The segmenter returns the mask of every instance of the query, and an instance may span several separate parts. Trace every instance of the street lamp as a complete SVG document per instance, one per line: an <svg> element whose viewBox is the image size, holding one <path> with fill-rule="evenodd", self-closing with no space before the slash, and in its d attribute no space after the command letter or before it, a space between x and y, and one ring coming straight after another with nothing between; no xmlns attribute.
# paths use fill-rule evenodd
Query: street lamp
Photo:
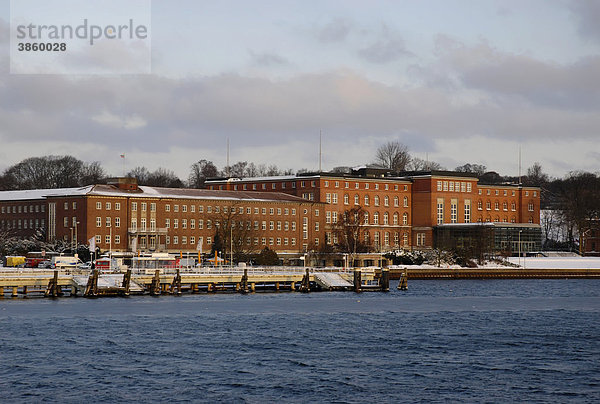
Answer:
<svg viewBox="0 0 600 404"><path fill-rule="evenodd" d="M519 264L519 268L521 265L521 236L522 230L519 230L518 240L518 244Z"/></svg>

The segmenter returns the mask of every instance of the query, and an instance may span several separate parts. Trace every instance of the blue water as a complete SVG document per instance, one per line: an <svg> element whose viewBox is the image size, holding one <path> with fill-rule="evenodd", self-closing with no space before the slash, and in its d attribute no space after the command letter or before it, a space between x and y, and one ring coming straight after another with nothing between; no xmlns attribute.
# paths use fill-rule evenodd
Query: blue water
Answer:
<svg viewBox="0 0 600 404"><path fill-rule="evenodd" d="M419 281L411 281L407 293L393 289L388 293L293 293L238 295L231 294L89 299L84 298L0 300L0 402L111 402L120 401L163 402L191 401L212 402L397 402L600 402L600 280L489 280Z"/></svg>

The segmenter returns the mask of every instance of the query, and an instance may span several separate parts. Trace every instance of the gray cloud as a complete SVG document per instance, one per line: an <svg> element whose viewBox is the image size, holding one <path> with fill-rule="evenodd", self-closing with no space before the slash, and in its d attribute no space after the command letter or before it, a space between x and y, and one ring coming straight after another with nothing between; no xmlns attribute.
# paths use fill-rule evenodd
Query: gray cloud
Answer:
<svg viewBox="0 0 600 404"><path fill-rule="evenodd" d="M347 37L351 31L352 27L352 23L347 20L340 18L338 18L331 21L320 28L317 33L317 37L321 42L328 43L343 42Z"/></svg>
<svg viewBox="0 0 600 404"><path fill-rule="evenodd" d="M286 59L279 55L274 53L265 52L261 53L257 53L250 51L250 55L252 62L252 64L265 67L280 66L288 65L290 63Z"/></svg>
<svg viewBox="0 0 600 404"><path fill-rule="evenodd" d="M407 50L403 39L398 34L394 33L385 25L383 24L381 32L375 40L369 45L359 50L358 55L363 59L369 62L377 64L386 64L407 56L413 56L413 54Z"/></svg>
<svg viewBox="0 0 600 404"><path fill-rule="evenodd" d="M600 83L597 78L600 67L600 55L583 58L574 63L563 65L551 62L537 60L527 55L503 53L485 43L469 47L445 37L439 37L437 45L439 60L436 66L412 69L414 73L426 78L427 83L444 85L449 88L458 86L483 91L488 97L496 102L511 104L516 102L534 104L542 107L578 110L596 110L600 105Z"/></svg>
<svg viewBox="0 0 600 404"><path fill-rule="evenodd" d="M571 0L570 9L578 20L579 24L578 31L584 37L600 43L600 3L596 0Z"/></svg>

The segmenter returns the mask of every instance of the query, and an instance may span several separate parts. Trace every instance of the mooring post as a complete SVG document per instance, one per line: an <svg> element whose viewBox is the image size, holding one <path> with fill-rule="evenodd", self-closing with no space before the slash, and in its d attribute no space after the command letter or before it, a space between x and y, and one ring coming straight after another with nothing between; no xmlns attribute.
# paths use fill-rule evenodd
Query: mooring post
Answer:
<svg viewBox="0 0 600 404"><path fill-rule="evenodd" d="M403 273L402 271L397 289L400 290L407 290L407 273L405 270Z"/></svg>
<svg viewBox="0 0 600 404"><path fill-rule="evenodd" d="M300 292L305 293L309 293L310 291L310 279L309 268L306 268L306 271L304 276L303 276L300 288Z"/></svg>
<svg viewBox="0 0 600 404"><path fill-rule="evenodd" d="M127 270L123 277L122 287L123 289L123 295L125 296L129 296L130 292L131 274L131 269L127 269Z"/></svg>
<svg viewBox="0 0 600 404"><path fill-rule="evenodd" d="M248 271L247 267L244 267L244 273L241 280L240 285L240 292L243 293L247 293L249 292L248 285Z"/></svg>
<svg viewBox="0 0 600 404"><path fill-rule="evenodd" d="M18 297L18 287L13 287L12 289L12 293L11 297Z"/></svg>
<svg viewBox="0 0 600 404"><path fill-rule="evenodd" d="M388 292L389 290L389 269L387 268L382 268L380 283L381 291Z"/></svg>
<svg viewBox="0 0 600 404"><path fill-rule="evenodd" d="M98 273L98 269L94 269L90 275L87 282L86 289L84 293L84 297L91 297L96 296L97 292Z"/></svg>
<svg viewBox="0 0 600 404"><path fill-rule="evenodd" d="M48 286L45 293L45 296L49 296L54 297L62 296L62 291L59 285L58 284L58 270L55 270L53 276L53 277L49 282Z"/></svg>
<svg viewBox="0 0 600 404"><path fill-rule="evenodd" d="M156 270L150 286L150 294L154 296L157 296L161 294L160 274L160 270Z"/></svg>
<svg viewBox="0 0 600 404"><path fill-rule="evenodd" d="M172 293L174 293L175 289L177 290L176 294L181 296L181 281L180 270L181 269L177 268L176 276L174 278L171 284L170 291Z"/></svg>
<svg viewBox="0 0 600 404"><path fill-rule="evenodd" d="M354 290L356 293L360 293L362 284L361 271L360 269L355 269L353 275Z"/></svg>

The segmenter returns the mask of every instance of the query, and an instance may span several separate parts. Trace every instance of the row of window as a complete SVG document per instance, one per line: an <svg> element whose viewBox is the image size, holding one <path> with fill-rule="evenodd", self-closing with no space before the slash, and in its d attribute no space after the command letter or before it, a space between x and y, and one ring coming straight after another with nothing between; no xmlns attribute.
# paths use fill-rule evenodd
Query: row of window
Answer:
<svg viewBox="0 0 600 404"><path fill-rule="evenodd" d="M535 203L532 202L528 203L528 211L533 212L534 210L534 204ZM494 202L494 210L499 211L500 209L500 204L498 201ZM508 203L503 201L502 206L502 210L504 211L508 211ZM486 210L492 210L490 201L486 201ZM483 203L482 201L478 201L478 210L483 210ZM516 211L516 203L512 201L511 206L511 211Z"/></svg>
<svg viewBox="0 0 600 404"><path fill-rule="evenodd" d="M334 211L326 211L326 223L332 223L334 224L338 222L338 212ZM382 216L382 225L390 225L390 216L388 212L384 212ZM392 216L392 225L400 225L400 215L395 211ZM373 222L372 224L376 225L380 224L380 212L373 212L372 217ZM409 219L408 213L404 212L402 215L402 225L408 225ZM369 212L364 212L364 224L369 224L370 216Z"/></svg>
<svg viewBox="0 0 600 404"><path fill-rule="evenodd" d="M350 182L344 181L344 188L351 189ZM387 184L383 184L383 190L390 190L390 184L385 183ZM340 188L340 181L333 181L335 188ZM360 182L354 182L354 189L360 189ZM380 189L380 184L376 183L373 185L373 189L378 190ZM328 180L324 180L324 188L328 188L330 184ZM366 182L364 185L364 189L370 189L370 183ZM397 191L399 190L399 185L394 183L394 190ZM408 192L408 185L403 185L403 190Z"/></svg>
<svg viewBox="0 0 600 404"><path fill-rule="evenodd" d="M508 196L508 190L504 189L506 190L502 190L503 197L504 196ZM499 196L501 190L497 189L494 192L495 196ZM491 189L487 189L486 191L486 195L492 195L492 191ZM516 192L515 190L511 190L511 196L514 197L516 196ZM483 194L483 190L479 188L478 192L479 196ZM526 190L525 193L526 198L530 195L530 191ZM533 197L537 197L537 191L533 191Z"/></svg>
<svg viewBox="0 0 600 404"><path fill-rule="evenodd" d="M437 181L437 191L460 192L465 193L470 193L472 190L472 182L450 181Z"/></svg>
<svg viewBox="0 0 600 404"><path fill-rule="evenodd" d="M329 204L338 204L338 193L326 193L325 202ZM373 198L373 206L380 206L380 197L376 194ZM383 206L387 207L390 206L390 200L389 196L383 196ZM400 200L398 196L395 196L393 200L393 207L400 207ZM370 206L370 196L365 194L364 198L364 206ZM348 194L344 194L343 199L344 205L349 205L350 197ZM360 205L360 198L358 194L354 194L354 205ZM409 207L409 200L406 195L403 199L403 207Z"/></svg>
<svg viewBox="0 0 600 404"><path fill-rule="evenodd" d="M393 244L396 248L400 246L400 233L396 232L392 233L388 232L383 232L383 244L381 244L380 233L376 230L373 234L373 243L376 247L382 245L389 248L392 244L390 244L390 236L393 236ZM330 245L334 245L338 243L338 236L336 233L326 232L325 239L326 244ZM409 246L409 233L402 233L402 242L404 246ZM365 231L363 234L363 240L365 244L370 244L370 231ZM425 233L417 233L417 241L424 243L419 245L424 245L425 239ZM315 245L319 245L319 239L315 237Z"/></svg>
<svg viewBox="0 0 600 404"><path fill-rule="evenodd" d="M10 214L12 210L12 214L31 213L36 213L45 212L45 205L19 205L7 206L5 205L1 207L1 214Z"/></svg>
<svg viewBox="0 0 600 404"><path fill-rule="evenodd" d="M110 202L105 202L104 207L105 205L105 210L109 211L112 210L112 203ZM115 202L114 205L114 210L116 211L120 211L121 209L121 203L119 202ZM98 201L96 203L96 209L98 210L102 210L102 202ZM156 203L152 203L153 206L154 212L156 208ZM143 210L146 210L146 203L143 203ZM75 209L75 202L73 202L73 209ZM66 202L65 203L65 210L67 209ZM133 204L136 204L136 208L138 204L134 202Z"/></svg>
<svg viewBox="0 0 600 404"><path fill-rule="evenodd" d="M256 207L253 208L249 207L234 207L222 206L224 207L216 206L206 206L206 213L221 213L221 209L226 214L230 212L234 213L251 215L252 214L258 215L261 211L263 215L267 215L267 207L260 208ZM269 208L269 214L274 216L276 211L279 216L283 215L288 216L291 212L292 217L296 215L296 208ZM181 212L186 213L188 212L188 205L183 205L175 204L173 207L173 212L179 212L181 206ZM190 205L189 208L191 213L196 213L196 205ZM171 212L171 204L165 204L165 212ZM204 213L204 205L198 205L198 213ZM134 206L132 202L132 211ZM307 212L305 209L305 215Z"/></svg>
<svg viewBox="0 0 600 404"><path fill-rule="evenodd" d="M450 203L450 223L458 223L458 199L452 199ZM438 199L437 204L437 224L440 225L444 223L444 211L445 203L443 199ZM470 200L464 200L464 223L471 223L471 205Z"/></svg>
<svg viewBox="0 0 600 404"><path fill-rule="evenodd" d="M32 229L30 230L41 228L45 228L45 219L15 219L11 220L0 220L0 229L7 230L12 230L16 229L21 230Z"/></svg>

